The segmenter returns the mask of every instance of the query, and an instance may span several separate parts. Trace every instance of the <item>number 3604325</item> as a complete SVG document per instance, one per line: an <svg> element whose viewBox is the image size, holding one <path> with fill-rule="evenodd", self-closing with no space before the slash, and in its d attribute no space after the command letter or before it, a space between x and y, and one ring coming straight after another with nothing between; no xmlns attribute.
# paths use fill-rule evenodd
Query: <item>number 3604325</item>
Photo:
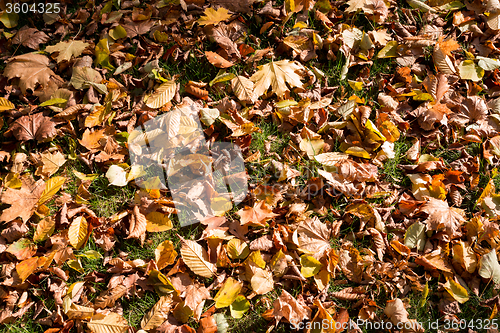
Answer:
<svg viewBox="0 0 500 333"><path fill-rule="evenodd" d="M9 13L22 14L35 13L58 14L61 10L60 3L39 3L35 4L23 3L22 4L18 3L6 3L6 12Z"/></svg>

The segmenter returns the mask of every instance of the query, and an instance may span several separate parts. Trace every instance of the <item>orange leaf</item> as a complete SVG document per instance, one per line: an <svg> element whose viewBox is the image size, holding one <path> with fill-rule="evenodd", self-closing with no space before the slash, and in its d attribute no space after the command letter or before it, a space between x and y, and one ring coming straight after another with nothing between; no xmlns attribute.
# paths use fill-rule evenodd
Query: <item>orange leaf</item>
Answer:
<svg viewBox="0 0 500 333"><path fill-rule="evenodd" d="M235 64L225 59L220 55L214 52L208 51L206 51L205 54L207 58L208 61L213 65L219 68L226 68L230 67L234 65Z"/></svg>

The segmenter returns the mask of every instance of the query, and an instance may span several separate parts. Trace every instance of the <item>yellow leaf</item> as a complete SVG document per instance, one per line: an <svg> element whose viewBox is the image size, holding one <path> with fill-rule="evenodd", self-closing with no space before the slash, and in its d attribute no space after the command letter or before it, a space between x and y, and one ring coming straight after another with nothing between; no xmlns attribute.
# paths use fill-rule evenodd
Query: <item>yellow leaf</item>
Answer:
<svg viewBox="0 0 500 333"><path fill-rule="evenodd" d="M155 260L158 267L158 271L174 263L178 253L175 251L173 243L169 240L166 240L163 242L156 248L155 253Z"/></svg>
<svg viewBox="0 0 500 333"><path fill-rule="evenodd" d="M258 251L253 251L248 257L245 262L246 264L252 263L261 268L265 268L266 264L266 263L263 258L261 253L260 250L256 250Z"/></svg>
<svg viewBox="0 0 500 333"><path fill-rule="evenodd" d="M46 185L44 190L38 202L38 205L41 205L50 200L60 189L65 182L66 178L61 176L57 176L50 179L46 182Z"/></svg>
<svg viewBox="0 0 500 333"><path fill-rule="evenodd" d="M84 270L81 263L79 259L75 260L69 260L66 262L69 267L75 270L80 273L84 273Z"/></svg>
<svg viewBox="0 0 500 333"><path fill-rule="evenodd" d="M364 149L360 147L356 146L351 146L353 147L349 147L345 152L347 154L354 156L368 159L371 157L369 153Z"/></svg>
<svg viewBox="0 0 500 333"><path fill-rule="evenodd" d="M228 242L227 247L227 252L230 258L233 259L244 259L249 255L250 251L249 247L248 247L247 243L237 238L233 238Z"/></svg>
<svg viewBox="0 0 500 333"><path fill-rule="evenodd" d="M353 90L358 92L363 90L364 83L362 81L358 81L348 80L348 83L349 85Z"/></svg>
<svg viewBox="0 0 500 333"><path fill-rule="evenodd" d="M88 230L89 224L83 216L79 216L74 219L69 228L68 233L68 238L70 243L74 248L79 249L84 245L87 239Z"/></svg>
<svg viewBox="0 0 500 333"><path fill-rule="evenodd" d="M147 223L146 230L149 232L161 232L172 229L173 227L172 222L166 214L159 212L151 212L146 215Z"/></svg>
<svg viewBox="0 0 500 333"><path fill-rule="evenodd" d="M4 111L9 110L15 109L15 105L11 102L3 97L0 97L0 112Z"/></svg>
<svg viewBox="0 0 500 333"><path fill-rule="evenodd" d="M6 13L8 12L4 10L0 16L0 22L2 22L6 28L10 29L16 27L18 23L19 15L13 12L9 13Z"/></svg>
<svg viewBox="0 0 500 333"><path fill-rule="evenodd" d="M291 62L288 60L283 60L279 61L273 62L259 66L259 70L249 79L255 83L254 93L256 97L259 97L265 93L271 85L273 91L278 97L282 97L289 89L286 84L288 83L291 87L302 87L301 76L295 72L304 70L304 67L300 64L296 62Z"/></svg>
<svg viewBox="0 0 500 333"><path fill-rule="evenodd" d="M466 80L464 79L470 80L476 82L481 80L484 75L484 70L480 67L475 64L473 60L463 60L458 67L460 78Z"/></svg>
<svg viewBox="0 0 500 333"><path fill-rule="evenodd" d="M389 41L383 49L381 49L377 55L377 58L385 58L396 57L398 56L397 49L398 45L397 41Z"/></svg>
<svg viewBox="0 0 500 333"><path fill-rule="evenodd" d="M150 95L145 97L145 103L148 107L156 109L160 108L166 104L171 101L175 94L177 89L177 84L173 79L162 84L156 89L154 93Z"/></svg>
<svg viewBox="0 0 500 333"><path fill-rule="evenodd" d="M468 293L466 289L452 279L447 277L446 279L447 281L444 285L445 289L449 292L452 297L460 303L464 303L468 301L469 299Z"/></svg>
<svg viewBox="0 0 500 333"><path fill-rule="evenodd" d="M204 16L201 16L197 21L199 25L216 25L222 21L224 21L230 18L231 16L228 11L227 9L221 7L216 10L212 8L207 8L204 12Z"/></svg>
<svg viewBox="0 0 500 333"><path fill-rule="evenodd" d="M120 38L124 38L127 36L127 32L120 24L109 31L109 36L115 40L122 39ZM156 32L161 32L158 30L154 32L156 37Z"/></svg>
<svg viewBox="0 0 500 333"><path fill-rule="evenodd" d="M238 295L234 302L230 305L230 309L231 315L233 318L238 319L242 318L245 313L250 309L250 303L246 298L244 295Z"/></svg>
<svg viewBox="0 0 500 333"><path fill-rule="evenodd" d="M305 254L300 257L301 269L301 273L305 278L311 277L315 275L320 271L322 266L323 266L319 261L312 256L310 255Z"/></svg>
<svg viewBox="0 0 500 333"><path fill-rule="evenodd" d="M20 178L19 180L19 175L16 173L10 172L5 178L5 186L14 189L20 189L22 186L22 182Z"/></svg>
<svg viewBox="0 0 500 333"><path fill-rule="evenodd" d="M214 298L216 308L223 308L231 305L235 301L241 290L243 285L242 283L230 277L229 277Z"/></svg>
<svg viewBox="0 0 500 333"><path fill-rule="evenodd" d="M108 69L109 70L113 70L116 68L115 67L111 65L109 57L110 53L109 47L109 43L107 38L105 38L100 40L98 44L95 47L95 54L96 58L94 62L95 62L96 65L100 65L104 68Z"/></svg>
<svg viewBox="0 0 500 333"><path fill-rule="evenodd" d="M48 216L40 221L37 225L36 228L33 238L33 241L37 242L46 240L49 236L51 236L54 230L55 226L55 221L53 217L52 216Z"/></svg>

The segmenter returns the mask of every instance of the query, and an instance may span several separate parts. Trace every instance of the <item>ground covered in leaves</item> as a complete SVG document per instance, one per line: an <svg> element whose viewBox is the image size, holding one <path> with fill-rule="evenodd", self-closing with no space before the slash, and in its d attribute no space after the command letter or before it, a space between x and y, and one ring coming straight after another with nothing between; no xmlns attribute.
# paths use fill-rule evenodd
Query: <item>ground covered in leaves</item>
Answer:
<svg viewBox="0 0 500 333"><path fill-rule="evenodd" d="M496 0L466 2L445 0L351 0L347 1L311 0L227 0L87 1L41 5L1 3L0 68L0 330L4 332L206 332L289 332L295 328L307 332L429 331L498 332L500 266L497 253L500 243L500 175L496 169L500 156L500 43L500 3ZM246 169L233 178L248 184L246 193L223 193L210 181L194 183L191 188L166 188L158 176L133 163L132 153L164 168L167 179L173 179L180 171L200 175L205 165L230 165L231 154L224 150L209 156L191 153L183 165L172 162L177 147L201 145L193 117L200 118L206 143L226 142L240 147ZM180 227L183 210L200 217L201 223ZM140 129L152 119L161 119L161 128L143 133ZM159 150L144 153L139 142ZM376 329L367 322L386 325Z"/></svg>

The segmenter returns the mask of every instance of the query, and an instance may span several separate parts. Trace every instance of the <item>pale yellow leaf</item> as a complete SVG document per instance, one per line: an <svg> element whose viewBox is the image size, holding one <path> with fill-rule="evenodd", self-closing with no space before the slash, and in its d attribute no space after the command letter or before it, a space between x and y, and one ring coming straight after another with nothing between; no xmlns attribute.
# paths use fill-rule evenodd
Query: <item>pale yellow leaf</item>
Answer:
<svg viewBox="0 0 500 333"><path fill-rule="evenodd" d="M216 265L212 263L208 260L208 254L206 250L200 245L194 241L185 239L181 237L181 240L183 244L180 251L184 262L195 274L208 278L213 276L217 270Z"/></svg>

